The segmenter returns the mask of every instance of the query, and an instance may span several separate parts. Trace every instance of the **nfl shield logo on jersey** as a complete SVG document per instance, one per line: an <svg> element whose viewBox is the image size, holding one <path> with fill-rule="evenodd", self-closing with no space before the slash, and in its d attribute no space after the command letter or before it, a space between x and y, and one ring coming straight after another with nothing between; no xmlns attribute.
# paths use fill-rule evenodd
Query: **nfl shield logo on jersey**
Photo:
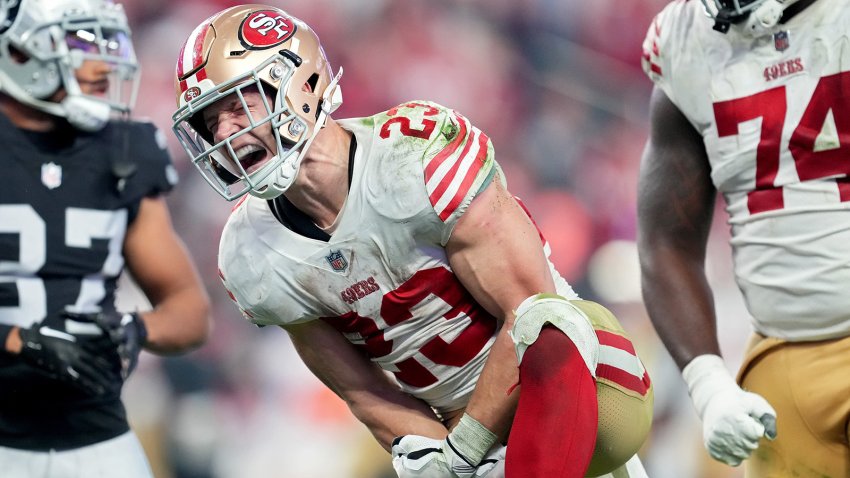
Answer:
<svg viewBox="0 0 850 478"><path fill-rule="evenodd" d="M349 264L343 255L340 250L332 251L326 258L326 259L333 269L335 271L340 272L344 272Z"/></svg>
<svg viewBox="0 0 850 478"><path fill-rule="evenodd" d="M60 186L62 181L62 167L51 162L42 165L41 172L41 179L43 184L50 189L54 189Z"/></svg>
<svg viewBox="0 0 850 478"><path fill-rule="evenodd" d="M775 49L781 52L785 50L790 46L789 35L788 31L780 31L775 33L774 34L774 39Z"/></svg>

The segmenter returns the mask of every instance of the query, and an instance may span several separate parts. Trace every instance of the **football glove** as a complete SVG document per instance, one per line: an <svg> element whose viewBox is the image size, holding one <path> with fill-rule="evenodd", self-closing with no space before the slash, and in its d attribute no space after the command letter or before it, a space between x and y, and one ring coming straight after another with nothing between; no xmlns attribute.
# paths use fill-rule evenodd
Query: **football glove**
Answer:
<svg viewBox="0 0 850 478"><path fill-rule="evenodd" d="M51 378L70 384L88 394L103 395L108 391L114 375L112 364L105 358L99 355L97 347L90 347L95 341L88 341L72 334L37 323L28 328L19 329L22 346L20 353L21 359L47 373Z"/></svg>
<svg viewBox="0 0 850 478"><path fill-rule="evenodd" d="M110 345L117 352L120 363L121 377L126 380L138 363L138 358L142 348L147 339L147 330L143 321L138 313L106 313L102 312L88 313L78 313L65 310L65 316L73 320L93 322L101 328L110 339Z"/></svg>
<svg viewBox="0 0 850 478"><path fill-rule="evenodd" d="M719 356L707 354L696 357L683 370L683 376L688 385L691 397L703 424L704 445L713 458L731 466L739 466L759 445L759 441L763 436L771 440L776 439L776 412L762 396L742 390L735 382Z"/></svg>
<svg viewBox="0 0 850 478"><path fill-rule="evenodd" d="M456 453L447 440L440 440L414 435L405 435L394 440L392 446L392 464L399 478L504 478L504 463L506 447L499 445L489 452L477 466L471 466L460 456Z"/></svg>

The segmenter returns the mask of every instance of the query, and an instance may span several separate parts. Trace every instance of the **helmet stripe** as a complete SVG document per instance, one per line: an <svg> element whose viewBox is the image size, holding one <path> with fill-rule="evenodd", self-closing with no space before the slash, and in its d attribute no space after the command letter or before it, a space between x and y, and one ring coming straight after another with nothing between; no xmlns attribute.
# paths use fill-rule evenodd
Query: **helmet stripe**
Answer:
<svg viewBox="0 0 850 478"><path fill-rule="evenodd" d="M211 17L194 29L182 48L178 59L177 70L178 77L182 77L200 66L203 61L203 47L205 39L210 27L213 16ZM191 48L187 48L190 44Z"/></svg>

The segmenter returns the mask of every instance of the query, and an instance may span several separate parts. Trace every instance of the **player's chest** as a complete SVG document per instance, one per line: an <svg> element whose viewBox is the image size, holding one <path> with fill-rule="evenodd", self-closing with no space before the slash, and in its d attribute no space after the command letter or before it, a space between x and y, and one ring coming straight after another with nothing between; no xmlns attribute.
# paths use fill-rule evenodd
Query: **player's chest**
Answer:
<svg viewBox="0 0 850 478"><path fill-rule="evenodd" d="M710 92L702 109L702 131L712 166L715 183L722 191L752 189L754 181L764 187L821 179L850 173L850 162L845 160L850 151L850 48L845 47L846 37L828 26L815 32L785 31L764 39L755 50L735 52L724 64L712 67L708 88Z"/></svg>
<svg viewBox="0 0 850 478"><path fill-rule="evenodd" d="M382 309L391 308L401 303L423 302L439 284L455 280L450 271L444 249L424 241L412 230L400 224L374 222L362 225L355 231L340 231L331 242L298 247L287 240L289 248L275 250L269 263L270 273L276 275L284 286L277 289L280 303L300 308L297 314L317 317L337 317L353 314L366 317L380 317Z"/></svg>
<svg viewBox="0 0 850 478"><path fill-rule="evenodd" d="M120 269L120 253L127 228L129 211L111 189L114 185L107 170L91 166L67 165L58 160L44 160L36 155L28 162L3 160L8 181L0 191L0 250L8 261L7 265L17 272L64 275L82 271L99 272L110 257Z"/></svg>

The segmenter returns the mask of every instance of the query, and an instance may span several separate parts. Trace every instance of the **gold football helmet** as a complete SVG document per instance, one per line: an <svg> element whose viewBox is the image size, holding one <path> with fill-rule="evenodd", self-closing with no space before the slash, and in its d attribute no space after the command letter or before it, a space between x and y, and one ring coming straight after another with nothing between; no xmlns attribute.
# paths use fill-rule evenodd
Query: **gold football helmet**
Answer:
<svg viewBox="0 0 850 478"><path fill-rule="evenodd" d="M288 189L296 178L301 160L329 115L342 103L341 87L337 84L343 69L334 77L317 35L307 24L276 7L253 4L225 9L202 22L186 40L177 62L175 87L178 109L173 116L173 130L194 164L213 188L229 201L248 193L265 199L274 198ZM247 126L217 141L205 122L203 109L225 99L243 110ZM267 153L270 158L250 167L244 156L258 153L250 148L233 149L232 141L259 128L269 128L273 134L276 150ZM262 100L261 108L247 103L245 97L249 91L258 91Z"/></svg>

